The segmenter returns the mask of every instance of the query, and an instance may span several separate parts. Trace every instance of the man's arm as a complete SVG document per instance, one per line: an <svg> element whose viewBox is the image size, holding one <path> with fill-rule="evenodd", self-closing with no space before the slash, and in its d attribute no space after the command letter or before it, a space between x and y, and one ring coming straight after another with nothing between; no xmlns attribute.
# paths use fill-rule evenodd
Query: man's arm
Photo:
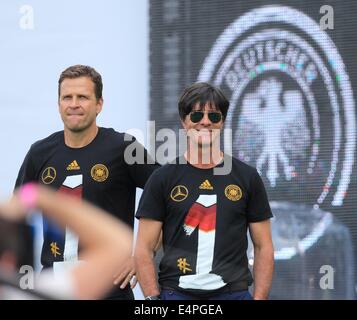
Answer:
<svg viewBox="0 0 357 320"><path fill-rule="evenodd" d="M124 156L126 161L128 161L128 170L131 178L135 186L139 188L143 189L147 181L153 172L161 166L151 158L148 152L133 136L127 135L128 143L125 152ZM130 163L134 159L140 160L144 162L138 162Z"/></svg>
<svg viewBox="0 0 357 320"><path fill-rule="evenodd" d="M159 166L148 154L147 150L136 140L133 136L126 134L126 138L128 142L127 149L124 154L125 161L129 160L128 171L133 182L136 187L143 188L150 176ZM122 290L130 283L131 288L134 288L137 282L135 265L134 258L131 258L115 273L114 278L114 285L119 285ZM138 156L141 157L138 155L143 155L143 163L136 163L131 164L130 161ZM130 159L126 159L127 156Z"/></svg>
<svg viewBox="0 0 357 320"><path fill-rule="evenodd" d="M35 169L32 159L32 150L30 147L30 149L26 155L24 160L20 168L15 184L15 189L26 183L37 180L36 176Z"/></svg>
<svg viewBox="0 0 357 320"><path fill-rule="evenodd" d="M258 300L261 299L268 299L268 296L272 281L274 266L274 251L271 234L270 219L259 222L251 223L249 224L250 234L253 242L254 248L254 264L253 268L254 286L254 291L253 298Z"/></svg>
<svg viewBox="0 0 357 320"><path fill-rule="evenodd" d="M157 282L157 273L155 267L154 259L153 259L155 250L159 241L160 236L162 227L162 222L150 219L145 218L141 218L139 224L137 240L134 255L137 273L138 280L143 291L145 297L150 296L156 296L160 294Z"/></svg>

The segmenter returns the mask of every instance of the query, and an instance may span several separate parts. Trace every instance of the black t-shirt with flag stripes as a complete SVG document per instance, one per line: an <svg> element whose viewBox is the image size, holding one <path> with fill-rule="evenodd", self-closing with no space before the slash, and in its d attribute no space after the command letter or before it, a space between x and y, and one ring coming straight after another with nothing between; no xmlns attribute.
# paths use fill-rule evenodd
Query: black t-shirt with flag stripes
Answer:
<svg viewBox="0 0 357 320"><path fill-rule="evenodd" d="M90 144L82 148L70 148L64 144L64 131L57 132L44 139L37 142L32 145L20 169L16 183L16 187L31 181L37 181L60 191L80 197L105 210L133 227L135 207L135 195L136 187L143 188L151 173L158 168L157 164L129 164L124 159L124 153L127 146L131 145L131 150L135 150L134 143L139 155L144 155L144 159L147 163L147 154L145 148L134 139L125 142L123 133L119 133L110 128L99 128L98 134ZM54 262L69 261L76 260L78 252L78 239L68 230L64 231L44 219L44 241L42 251L41 260L43 267L52 267Z"/></svg>
<svg viewBox="0 0 357 320"><path fill-rule="evenodd" d="M165 165L153 173L146 185L142 195L136 217L152 219L163 222L163 247L164 253L160 264L159 281L162 288L171 288L193 294L202 295L217 293L229 286L237 290L245 290L253 281L249 268L246 251L248 246L247 229L249 223L263 221L272 217L272 215L264 185L256 169L232 157L232 169L228 175L214 175L214 169L200 169L189 164L182 164L182 158L177 158L173 163Z"/></svg>

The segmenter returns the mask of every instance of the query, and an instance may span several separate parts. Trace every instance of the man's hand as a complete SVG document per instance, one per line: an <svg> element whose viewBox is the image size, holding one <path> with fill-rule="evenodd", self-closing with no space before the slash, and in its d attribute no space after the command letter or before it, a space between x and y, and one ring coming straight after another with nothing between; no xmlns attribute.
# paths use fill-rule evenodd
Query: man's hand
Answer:
<svg viewBox="0 0 357 320"><path fill-rule="evenodd" d="M114 285L120 285L120 289L124 289L127 285L129 282L132 289L137 285L137 280L135 276L136 273L134 261L133 257L131 257L122 267L119 271L114 277Z"/></svg>
<svg viewBox="0 0 357 320"><path fill-rule="evenodd" d="M18 197L14 195L10 199L5 202L0 203L0 216L4 217L6 219L13 220L11 221L18 220L19 220L26 217L26 210L25 208L18 199Z"/></svg>

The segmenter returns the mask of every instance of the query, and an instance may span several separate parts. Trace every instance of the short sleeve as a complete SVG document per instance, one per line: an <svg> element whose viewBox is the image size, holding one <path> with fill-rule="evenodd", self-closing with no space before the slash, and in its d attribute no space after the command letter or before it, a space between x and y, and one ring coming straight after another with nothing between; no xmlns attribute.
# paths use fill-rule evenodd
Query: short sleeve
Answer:
<svg viewBox="0 0 357 320"><path fill-rule="evenodd" d="M145 186L143 193L141 197L136 215L138 219L142 218L142 217L160 221L164 221L166 210L166 203L164 193L163 181L162 174L160 176L160 169L159 169L153 173Z"/></svg>
<svg viewBox="0 0 357 320"><path fill-rule="evenodd" d="M135 186L143 189L146 183L153 172L161 166L153 160L148 153L144 146L139 143L134 137L132 137L133 141L129 142L126 148L128 148L124 155L125 157L130 156L131 158L128 162L127 160L129 159L125 159L129 169L130 176Z"/></svg>
<svg viewBox="0 0 357 320"><path fill-rule="evenodd" d="M248 222L257 222L265 220L273 217L269 203L266 191L262 180L257 171L255 169L255 173L253 174L249 188L249 197L247 209L247 216Z"/></svg>
<svg viewBox="0 0 357 320"><path fill-rule="evenodd" d="M16 178L15 188L17 188L22 185L28 182L36 181L37 180L35 167L34 167L32 159L32 148L30 148L23 162L19 171L17 179Z"/></svg>

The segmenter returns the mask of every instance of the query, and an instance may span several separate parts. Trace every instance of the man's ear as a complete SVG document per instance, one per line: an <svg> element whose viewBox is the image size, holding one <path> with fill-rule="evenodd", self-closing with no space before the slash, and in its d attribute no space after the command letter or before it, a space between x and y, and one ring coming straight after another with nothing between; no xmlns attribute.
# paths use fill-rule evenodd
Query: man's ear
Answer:
<svg viewBox="0 0 357 320"><path fill-rule="evenodd" d="M185 121L187 118L187 114L184 119L185 120L181 119L181 124L183 128L187 130Z"/></svg>
<svg viewBox="0 0 357 320"><path fill-rule="evenodd" d="M97 104L96 108L97 108L96 113L98 116L99 114L102 110L102 109L104 102L103 98L99 98Z"/></svg>

